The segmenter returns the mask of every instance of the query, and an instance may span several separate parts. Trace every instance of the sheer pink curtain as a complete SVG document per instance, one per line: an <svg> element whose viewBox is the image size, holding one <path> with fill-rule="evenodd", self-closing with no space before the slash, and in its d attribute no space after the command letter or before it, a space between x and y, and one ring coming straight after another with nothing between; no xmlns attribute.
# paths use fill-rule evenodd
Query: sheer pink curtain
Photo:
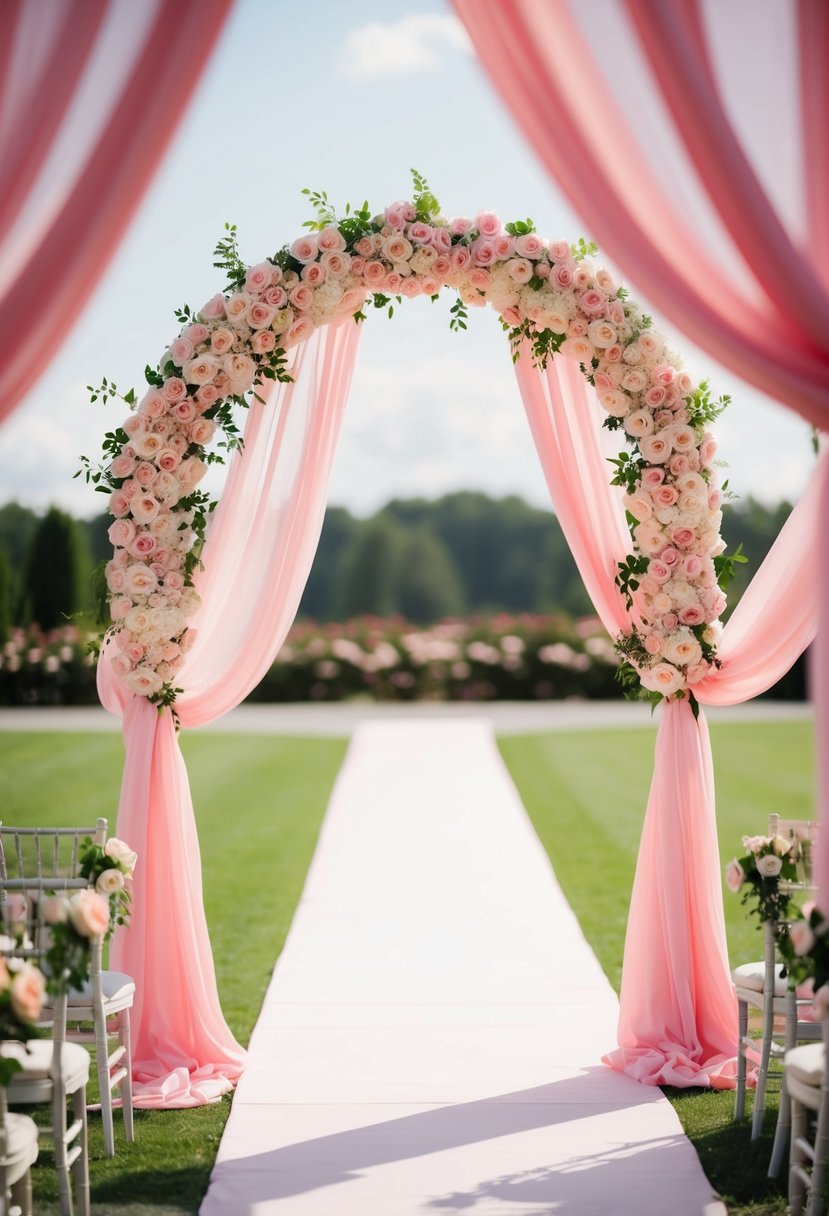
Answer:
<svg viewBox="0 0 829 1216"><path fill-rule="evenodd" d="M140 4L124 0L9 0L0 6L0 306L0 420L8 415L42 371L70 330L112 256L168 146L234 0L145 0Z"/></svg>
<svg viewBox="0 0 829 1216"><path fill-rule="evenodd" d="M453 0L486 70L527 139L602 246L639 288L689 337L745 379L824 429L829 428L829 239L829 6L822 0L730 0L729 4L700 0L623 0L617 5L586 5L564 0ZM820 639L813 655L820 814L829 812L829 637L829 616L821 614ZM822 529L816 549L824 602L829 603L829 531ZM829 832L823 832L816 868L823 904L829 900Z"/></svg>
<svg viewBox="0 0 829 1216"><path fill-rule="evenodd" d="M605 1061L648 1084L730 1086L736 1036L736 1014L725 939L711 750L704 713L696 720L687 702L668 701L661 708L653 774L632 895L623 966L618 1050ZM576 365L561 359L542 373L533 368L527 347L514 368L558 518L598 612L612 636L628 625L628 613L614 582L617 563L630 549L622 506L609 484L609 467L597 441L601 412ZM823 455L809 487L723 631L719 652L723 667L694 688L699 702L735 705L771 687L813 639L817 617L818 571L812 556L820 530L820 502L829 454Z"/></svg>
<svg viewBox="0 0 829 1216"><path fill-rule="evenodd" d="M228 712L248 694L272 663L293 620L313 560L323 520L328 479L361 331L350 317L317 332L294 353L294 384L274 387L265 406L253 402L246 427L244 455L235 455L204 553L205 570L198 586L203 602L192 624L198 634L179 679L185 691L177 703L183 727L202 725ZM116 938L112 964L134 976L138 985L133 1036L137 1103L143 1106L189 1106L208 1101L229 1089L245 1060L221 1013L203 908L199 851L188 778L171 715L126 692L104 657L98 667L99 693L106 708L122 715L126 755L117 830L138 851L132 924ZM227 873L227 884L241 881L238 875Z"/></svg>

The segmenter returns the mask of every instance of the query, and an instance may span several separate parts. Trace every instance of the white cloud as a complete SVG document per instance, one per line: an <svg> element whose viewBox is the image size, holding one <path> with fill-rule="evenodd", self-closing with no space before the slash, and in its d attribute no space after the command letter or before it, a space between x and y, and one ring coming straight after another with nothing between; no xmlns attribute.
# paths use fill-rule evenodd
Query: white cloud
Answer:
<svg viewBox="0 0 829 1216"><path fill-rule="evenodd" d="M450 15L423 15L406 16L393 23L369 22L348 32L340 56L340 67L343 74L354 79L409 76L432 71L440 65L443 52L449 49L471 53L471 46L465 29L458 19Z"/></svg>

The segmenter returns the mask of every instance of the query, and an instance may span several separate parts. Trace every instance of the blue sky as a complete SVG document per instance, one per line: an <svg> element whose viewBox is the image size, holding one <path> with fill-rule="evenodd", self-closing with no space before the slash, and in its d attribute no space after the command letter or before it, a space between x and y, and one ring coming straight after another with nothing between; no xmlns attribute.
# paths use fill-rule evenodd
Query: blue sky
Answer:
<svg viewBox="0 0 829 1216"><path fill-rule="evenodd" d="M103 432L121 420L121 409L89 405L85 385L108 375L124 389L140 382L144 364L155 361L177 330L172 310L185 301L197 306L223 285L212 265L212 249L227 219L238 224L244 259L255 262L298 235L309 210L301 188L326 189L337 205L368 199L375 210L409 193L410 165L425 172L449 216L493 208L508 220L531 215L540 231L553 238L591 236L540 167L486 82L450 9L438 0L361 0L360 4L319 0L301 5L283 0L238 0L224 35L163 165L107 274L57 359L0 432L3 501L12 498L39 509L54 501L81 516L100 510L101 499L72 477L81 452L96 456ZM393 496L434 495L460 488L479 488L494 494L516 493L541 506L549 503L496 317L477 311L466 335L448 332L449 295L439 302L406 301L390 322L381 313L369 317L332 478L330 500L365 515ZM709 375L717 392L730 392L735 402L718 426L721 453L728 462L732 489L770 501L799 495L812 466L808 429L793 414L766 400L676 335L673 342L693 372Z"/></svg>

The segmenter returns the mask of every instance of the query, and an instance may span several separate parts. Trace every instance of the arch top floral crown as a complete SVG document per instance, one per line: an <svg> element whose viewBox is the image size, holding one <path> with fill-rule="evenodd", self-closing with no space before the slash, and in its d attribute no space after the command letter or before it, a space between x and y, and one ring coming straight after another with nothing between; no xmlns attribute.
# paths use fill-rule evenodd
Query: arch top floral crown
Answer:
<svg viewBox="0 0 829 1216"><path fill-rule="evenodd" d="M223 457L209 446L221 431L225 450L242 446L231 411L257 397L256 386L268 380L290 380L286 352L341 315L364 321L366 304L393 313L394 301L424 295L436 299L445 285L458 292L449 314L452 330L466 329L469 308L490 305L498 312L516 358L526 342L538 367L557 355L577 361L606 414L603 426L621 432L627 447L613 462L612 483L623 486L632 548L616 579L631 612L630 628L616 639L624 691L651 699L685 695L715 665L719 618L726 604L723 590L741 554L726 557L721 536L721 498L714 462L716 445L707 428L729 401L712 401L706 383L696 384L635 301L594 261L595 245L545 240L528 220L504 224L493 211L447 220L422 175L414 172L413 199L393 203L375 216L366 205L337 216L324 193L305 191L316 213L305 233L265 261L247 267L239 256L235 226L227 225L213 264L227 273L227 287L195 311L186 306L176 313L181 328L155 368L146 367L147 390L140 399L104 380L91 399L120 397L132 412L104 441L104 464L83 460L83 475L110 496L112 559L106 564L113 666L129 690L161 706L173 706L180 690L175 681L194 634L188 623L200 601L192 582L213 501L198 486L209 464Z"/></svg>

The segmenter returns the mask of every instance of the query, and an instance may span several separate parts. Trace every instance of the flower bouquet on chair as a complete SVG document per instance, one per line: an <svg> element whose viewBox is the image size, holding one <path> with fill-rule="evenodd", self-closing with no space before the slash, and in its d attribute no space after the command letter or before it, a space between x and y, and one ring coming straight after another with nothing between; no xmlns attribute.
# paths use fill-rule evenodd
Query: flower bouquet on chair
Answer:
<svg viewBox="0 0 829 1216"><path fill-rule="evenodd" d="M45 979L39 968L30 962L14 960L9 964L4 956L0 955L0 1041L27 1042L41 1034L36 1024L40 1017L46 985ZM14 1075L22 1069L19 1060L0 1056L0 1085L5 1089Z"/></svg>
<svg viewBox="0 0 829 1216"><path fill-rule="evenodd" d="M790 885L797 882L800 842L797 838L789 839L782 836L758 836L743 836L742 844L746 852L744 856L731 859L726 868L726 885L735 893L742 892L742 903L749 907L749 915L755 915L763 922L771 921L780 924L790 919L794 910Z"/></svg>

